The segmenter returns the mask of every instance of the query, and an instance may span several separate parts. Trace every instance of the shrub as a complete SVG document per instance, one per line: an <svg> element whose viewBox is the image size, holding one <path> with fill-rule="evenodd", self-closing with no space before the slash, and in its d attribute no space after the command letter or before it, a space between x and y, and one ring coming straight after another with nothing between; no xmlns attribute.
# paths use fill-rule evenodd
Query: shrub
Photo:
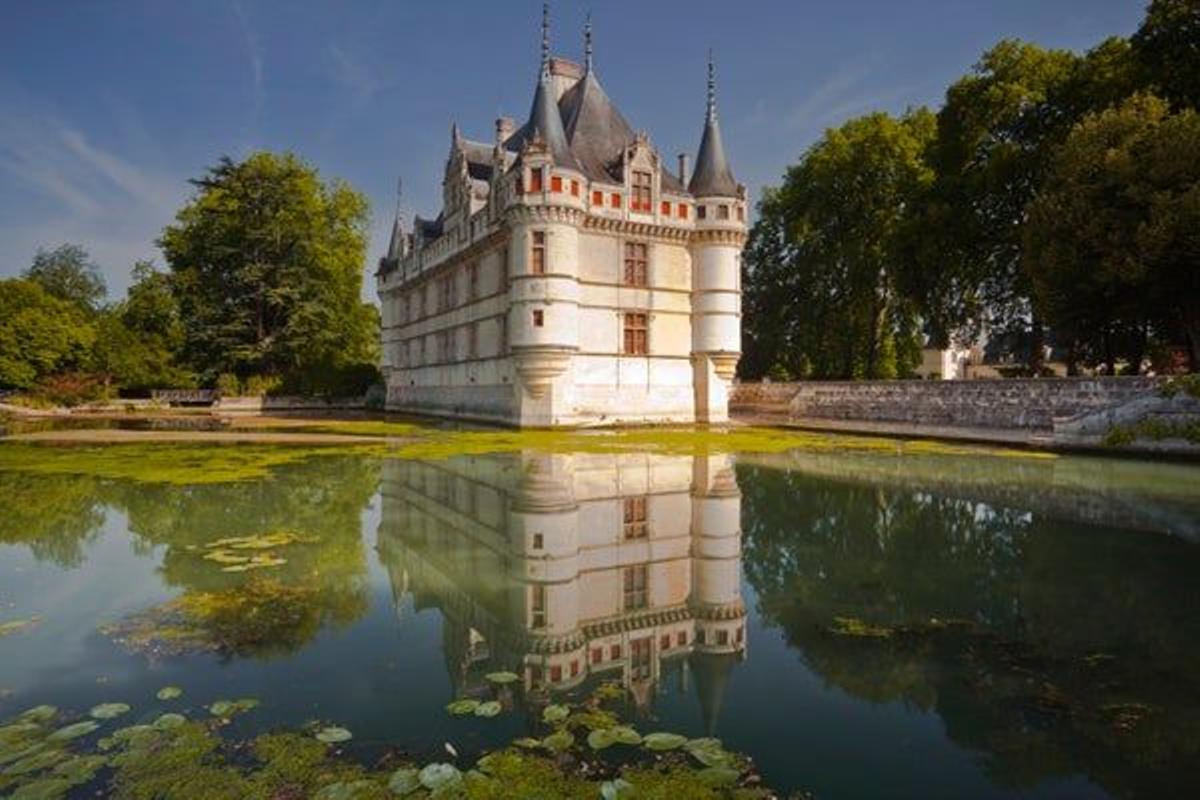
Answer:
<svg viewBox="0 0 1200 800"><path fill-rule="evenodd" d="M100 378L92 374L77 372L69 372L43 378L32 392L35 396L45 400L54 405L70 407L111 398L113 392Z"/></svg>
<svg viewBox="0 0 1200 800"><path fill-rule="evenodd" d="M224 396L239 396L241 392L241 386L238 377L231 373L223 373L218 376L215 387L219 395Z"/></svg>
<svg viewBox="0 0 1200 800"><path fill-rule="evenodd" d="M252 375L243 382L242 390L245 395L261 397L277 393L284 382L278 376L270 375Z"/></svg>

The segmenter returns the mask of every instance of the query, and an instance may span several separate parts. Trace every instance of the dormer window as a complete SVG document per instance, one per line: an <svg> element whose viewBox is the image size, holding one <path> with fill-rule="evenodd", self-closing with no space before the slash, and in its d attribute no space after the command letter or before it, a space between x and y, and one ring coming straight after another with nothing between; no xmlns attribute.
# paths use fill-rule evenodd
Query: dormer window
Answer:
<svg viewBox="0 0 1200 800"><path fill-rule="evenodd" d="M706 219L707 215L707 206L701 205L697 205L697 219Z"/></svg>
<svg viewBox="0 0 1200 800"><path fill-rule="evenodd" d="M728 220L730 216L729 209L728 205L723 204L718 206L718 219L723 220Z"/></svg>
<svg viewBox="0 0 1200 800"><path fill-rule="evenodd" d="M603 191L594 190L592 191L591 200L592 204L596 206L603 206Z"/></svg>
<svg viewBox="0 0 1200 800"><path fill-rule="evenodd" d="M665 217L669 217L671 213L671 202L663 200L660 204L660 214Z"/></svg>
<svg viewBox="0 0 1200 800"><path fill-rule="evenodd" d="M551 191L555 193L561 193L563 190L563 177L555 175L551 177Z"/></svg>
<svg viewBox="0 0 1200 800"><path fill-rule="evenodd" d="M543 189L543 184L542 169L540 168L530 170L530 177L528 191L531 193L540 193Z"/></svg>
<svg viewBox="0 0 1200 800"><path fill-rule="evenodd" d="M632 171L632 189L631 210L636 211L650 212L652 208L652 181L650 172L640 171Z"/></svg>

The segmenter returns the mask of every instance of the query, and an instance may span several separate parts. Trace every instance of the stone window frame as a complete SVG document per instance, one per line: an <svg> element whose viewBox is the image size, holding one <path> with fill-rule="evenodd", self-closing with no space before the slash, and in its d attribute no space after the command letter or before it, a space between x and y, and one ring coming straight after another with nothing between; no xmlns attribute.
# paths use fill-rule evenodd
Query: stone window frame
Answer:
<svg viewBox="0 0 1200 800"><path fill-rule="evenodd" d="M546 595L545 585L540 583L530 586L530 625L532 630L540 630L547 628Z"/></svg>
<svg viewBox="0 0 1200 800"><path fill-rule="evenodd" d="M530 274L543 275L547 272L547 255L548 236L546 230L535 230L531 232L530 249L530 262L529 267Z"/></svg>
<svg viewBox="0 0 1200 800"><path fill-rule="evenodd" d="M622 286L637 288L650 288L650 258L651 250L650 243L644 240L630 239L622 242L623 259L622 263L621 282ZM639 247L641 251L640 258L637 254L631 255L631 248L636 251Z"/></svg>
<svg viewBox="0 0 1200 800"><path fill-rule="evenodd" d="M645 310L622 311L622 355L633 356L648 356L650 348L649 312Z"/></svg>
<svg viewBox="0 0 1200 800"><path fill-rule="evenodd" d="M635 212L650 213L653 209L653 175L649 170L630 170L630 210Z"/></svg>
<svg viewBox="0 0 1200 800"><path fill-rule="evenodd" d="M649 533L648 512L648 495L643 495L623 497L623 536L625 540L643 539L648 538Z"/></svg>
<svg viewBox="0 0 1200 800"><path fill-rule="evenodd" d="M645 562L627 566L623 568L623 608L626 612L644 609L648 607L649 601L649 577L648 566Z"/></svg>

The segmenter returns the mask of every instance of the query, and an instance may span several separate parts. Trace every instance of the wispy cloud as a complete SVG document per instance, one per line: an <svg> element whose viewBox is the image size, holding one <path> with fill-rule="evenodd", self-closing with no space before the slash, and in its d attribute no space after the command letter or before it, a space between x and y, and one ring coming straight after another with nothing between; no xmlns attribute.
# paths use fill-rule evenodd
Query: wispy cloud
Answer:
<svg viewBox="0 0 1200 800"><path fill-rule="evenodd" d="M785 123L788 128L797 131L817 132L826 127L837 124L852 116L880 110L891 110L895 104L905 101L912 102L921 92L923 85L915 83L896 85L880 84L878 79L881 69L878 59L861 59L843 65L830 74L785 115Z"/></svg>
<svg viewBox="0 0 1200 800"><path fill-rule="evenodd" d="M238 0L233 1L233 10L243 37L251 67L255 125L259 121L265 101L264 68L264 60L262 48L258 37L250 22L243 6Z"/></svg>
<svg viewBox="0 0 1200 800"><path fill-rule="evenodd" d="M129 269L137 259L157 257L155 239L189 192L184 176L174 176L153 166L134 162L110 146L101 146L56 112L9 87L0 87L0 175L5 190L0 195L0 273L13 274L27 267L36 249L71 242L84 246L101 265L110 288L118 295L128 282Z"/></svg>
<svg viewBox="0 0 1200 800"><path fill-rule="evenodd" d="M384 79L369 65L337 43L331 43L326 51L333 80L351 93L352 98L357 106L363 105L372 99L379 93L393 86L395 82Z"/></svg>

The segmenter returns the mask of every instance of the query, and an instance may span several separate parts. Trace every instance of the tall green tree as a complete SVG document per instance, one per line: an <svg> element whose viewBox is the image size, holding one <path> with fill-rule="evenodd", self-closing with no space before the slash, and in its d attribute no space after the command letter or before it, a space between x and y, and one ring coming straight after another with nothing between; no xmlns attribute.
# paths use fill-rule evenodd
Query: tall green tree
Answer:
<svg viewBox="0 0 1200 800"><path fill-rule="evenodd" d="M32 264L25 272L24 277L37 283L47 292L55 297L74 304L85 311L92 312L99 310L106 296L106 286L98 267L83 247L73 244L64 244L51 250L38 249Z"/></svg>
<svg viewBox="0 0 1200 800"><path fill-rule="evenodd" d="M1136 365L1144 354L1146 335L1154 327L1169 341L1180 334L1188 343L1193 365L1200 366L1200 200L1200 115L1190 110L1172 116L1165 100L1140 94L1111 109L1083 118L1057 152L1054 168L1043 191L1030 205L1025 235L1036 299L1054 325L1074 340L1090 347L1111 370L1119 355Z"/></svg>
<svg viewBox="0 0 1200 800"><path fill-rule="evenodd" d="M746 295L751 309L746 315L747 368L792 377L845 378L889 378L908 373L919 358L918 320L914 309L898 291L903 224L907 206L932 183L933 174L924 157L935 131L935 117L926 109L918 109L898 119L881 112L853 120L826 133L787 174L781 188L766 194L743 261Z"/></svg>
<svg viewBox="0 0 1200 800"><path fill-rule="evenodd" d="M323 182L316 170L291 154L257 153L238 163L226 157L193 183L199 190L165 230L159 242L167 259L185 333L184 354L191 365L210 379L223 372L280 377L296 390L315 391L333 389L326 384L340 375L373 368L377 355L377 317L361 297L368 208L365 197L341 181Z"/></svg>
<svg viewBox="0 0 1200 800"><path fill-rule="evenodd" d="M1157 93L1171 102L1175 108L1200 108L1200 0L1151 0L1147 7L1146 16L1132 39L1133 51L1147 84Z"/></svg>
<svg viewBox="0 0 1200 800"><path fill-rule="evenodd" d="M95 332L88 317L79 306L48 293L40 283L26 279L0 280L0 388L30 389L42 379L59 371L75 368L85 363L95 337Z"/></svg>

